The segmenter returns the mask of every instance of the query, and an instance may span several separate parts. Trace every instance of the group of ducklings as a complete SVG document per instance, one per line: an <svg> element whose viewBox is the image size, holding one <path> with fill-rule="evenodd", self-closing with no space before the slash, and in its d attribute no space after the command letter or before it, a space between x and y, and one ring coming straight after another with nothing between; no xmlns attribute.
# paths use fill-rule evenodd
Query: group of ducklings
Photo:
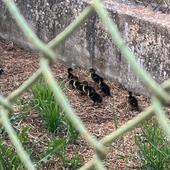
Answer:
<svg viewBox="0 0 170 170"><path fill-rule="evenodd" d="M73 70L72 68L68 68L68 79L69 83L73 89L75 89L79 91L81 95L86 95L95 103L93 104L102 103L102 99L101 95L97 93L95 89L91 86L89 85L87 81L84 81L80 82L78 78L78 77L73 74ZM89 70L90 74L90 75L93 81L98 84L100 90L103 94L104 96L108 96L112 97L110 90L110 87L105 83L103 78L97 74L95 70L92 68ZM135 96L133 96L131 91L128 91L129 95L128 98L128 102L131 107L131 110L134 111L141 111L141 110L138 104L138 101ZM0 74L1 76L4 72L4 69L0 68Z"/></svg>
<svg viewBox="0 0 170 170"><path fill-rule="evenodd" d="M87 81L79 81L78 77L73 74L73 70L72 68L68 68L68 79L70 86L74 89L78 90L82 95L86 95L96 104L102 103L102 96L98 93L96 91L93 87L89 85ZM112 97L110 90L110 87L105 83L103 78L97 74L95 70L92 67L89 71L91 77L94 82L97 83L100 90L103 94L103 96L108 96ZM140 111L137 98L134 96L133 96L131 91L128 91L129 95L128 98L128 102L130 106L132 111Z"/></svg>
<svg viewBox="0 0 170 170"><path fill-rule="evenodd" d="M68 68L68 79L69 83L72 88L77 90L83 95L87 95L94 103L95 104L102 103L102 96L98 93L96 91L94 87L90 86L88 82L86 81L79 81L78 77L73 74L73 70L72 68ZM94 82L98 84L99 88L103 94L103 96L111 96L110 88L104 81L102 77L97 74L93 68L92 67L89 71L92 79Z"/></svg>

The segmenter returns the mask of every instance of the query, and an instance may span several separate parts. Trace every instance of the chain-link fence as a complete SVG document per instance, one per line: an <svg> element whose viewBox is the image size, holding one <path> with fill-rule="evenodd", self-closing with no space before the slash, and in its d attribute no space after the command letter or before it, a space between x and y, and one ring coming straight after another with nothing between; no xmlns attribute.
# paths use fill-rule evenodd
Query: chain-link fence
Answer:
<svg viewBox="0 0 170 170"><path fill-rule="evenodd" d="M137 62L134 55L125 43L125 42L121 37L116 25L114 24L107 11L100 0L93 0L89 6L85 8L83 12L62 32L58 35L51 41L47 44L44 44L32 31L26 22L24 18L20 13L15 4L12 0L4 0L4 2L8 8L11 14L15 19L17 23L29 41L40 51L41 56L40 64L40 68L26 81L16 90L14 91L6 97L0 96L0 118L2 124L5 128L21 160L24 164L27 169L34 170L35 168L27 153L24 150L21 143L17 137L16 133L12 127L8 118L8 113L13 111L13 104L18 97L29 88L42 76L44 77L54 94L55 98L65 110L65 114L75 127L86 140L91 145L94 150L94 155L93 159L80 168L81 170L90 169L98 169L102 170L106 169L103 160L105 159L107 152L106 148L115 140L123 135L127 132L133 129L143 121L155 114L159 122L167 136L170 140L170 127L168 122L168 118L163 109L163 106L168 106L170 102L170 97L168 91L170 88L170 79L165 81L164 83L160 85L155 82L151 77L149 73L142 69ZM108 32L111 34L112 39L115 44L119 49L124 57L131 66L133 70L136 74L143 82L146 86L152 93L152 105L122 126L115 131L105 137L99 141L91 134L89 133L81 119L77 116L60 88L53 75L49 65L54 62L56 55L53 50L57 47L69 37L76 29L80 27L91 14L94 11L96 11L103 23Z"/></svg>

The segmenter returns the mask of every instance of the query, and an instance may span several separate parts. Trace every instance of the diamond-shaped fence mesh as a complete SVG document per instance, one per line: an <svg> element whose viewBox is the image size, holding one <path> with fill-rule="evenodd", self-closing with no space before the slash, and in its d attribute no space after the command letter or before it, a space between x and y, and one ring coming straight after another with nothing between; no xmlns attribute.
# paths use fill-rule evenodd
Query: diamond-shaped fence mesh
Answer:
<svg viewBox="0 0 170 170"><path fill-rule="evenodd" d="M13 110L13 104L16 99L24 92L29 88L42 76L47 81L49 86L53 92L56 99L64 109L66 115L75 127L94 150L94 156L91 161L87 162L85 165L80 168L81 170L90 169L99 169L101 170L106 169L104 165L104 160L106 156L107 152L106 148L115 140L123 135L127 132L133 129L143 121L155 114L157 117L159 123L167 136L168 139L170 139L170 124L169 126L167 115L164 113L163 106L168 106L170 102L170 97L168 91L170 88L170 79L165 81L164 83L160 85L155 82L151 77L149 73L142 69L136 60L134 55L125 43L125 42L121 37L117 27L110 17L107 11L104 6L100 0L93 0L91 3L65 30L58 35L51 41L47 44L43 43L30 28L12 0L4 0L4 2L8 8L11 14L15 19L20 28L29 41L33 44L35 48L39 50L41 54L40 67L37 71L16 90L14 91L6 97L0 96L0 118L2 124L5 128L13 145L15 146L17 153L27 169L33 170L36 169L33 163L24 149L15 132L11 125L7 114ZM91 14L94 11L96 11L103 23L106 29L110 34L113 41L132 68L135 73L152 93L152 105L116 130L99 141L91 134L89 133L81 119L78 117L70 105L67 99L60 88L53 75L49 65L53 63L56 55L53 50L55 48L68 38L76 29L80 27Z"/></svg>

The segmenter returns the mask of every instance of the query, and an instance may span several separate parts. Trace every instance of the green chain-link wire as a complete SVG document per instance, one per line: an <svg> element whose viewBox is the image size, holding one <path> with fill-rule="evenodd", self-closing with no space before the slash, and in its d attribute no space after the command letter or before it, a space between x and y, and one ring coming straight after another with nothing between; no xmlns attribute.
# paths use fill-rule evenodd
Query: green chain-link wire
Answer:
<svg viewBox="0 0 170 170"><path fill-rule="evenodd" d="M56 100L60 102L61 107L63 107L66 115L75 127L80 133L94 149L94 158L79 169L83 170L90 169L94 169L93 167L100 170L106 170L103 161L106 155L106 147L110 144L116 139L120 137L129 131L133 129L142 122L150 117L154 114L157 116L159 122L166 134L169 140L170 138L170 128L166 114L164 112L162 107L168 105L170 102L170 97L167 92L170 90L170 79L166 81L161 85L157 84L151 77L150 74L140 67L136 60L134 55L125 43L121 37L116 25L113 22L107 11L100 0L93 0L91 4L86 8L84 10L67 28L47 44L43 43L29 27L26 21L17 8L15 4L12 0L3 0L9 10L11 14L15 19L18 25L23 32L27 39L33 44L35 48L39 50L41 55L40 68L27 80L17 89L10 94L7 98L0 96L0 119L2 124L5 128L9 136L11 141L16 149L17 153L27 169L31 170L35 170L34 166L28 155L23 148L21 143L17 137L16 133L12 127L9 121L8 114L12 109L12 105L16 98L17 98L29 88L42 76L47 80L49 86L53 92ZM135 73L152 93L152 105L122 126L115 131L105 137L99 141L91 134L88 131L81 119L77 116L75 112L70 105L67 99L60 88L58 84L54 78L51 70L49 66L50 63L53 62L57 55L53 50L54 49L72 35L73 32L77 30L85 21L92 13L94 11L96 11L103 23L106 29L111 35L113 41L117 46L124 57L130 65Z"/></svg>

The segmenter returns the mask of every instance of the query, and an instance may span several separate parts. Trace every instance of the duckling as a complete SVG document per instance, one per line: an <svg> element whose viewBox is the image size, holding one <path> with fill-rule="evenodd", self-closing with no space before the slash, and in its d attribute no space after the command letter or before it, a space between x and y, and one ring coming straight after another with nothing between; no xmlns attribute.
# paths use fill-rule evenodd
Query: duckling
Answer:
<svg viewBox="0 0 170 170"><path fill-rule="evenodd" d="M73 85L75 89L77 89L81 94L85 93L83 91L83 84L79 81L77 76L74 77L74 81Z"/></svg>
<svg viewBox="0 0 170 170"><path fill-rule="evenodd" d="M68 81L69 85L71 85L72 88L75 89L75 82L77 82L78 78L77 76L72 75L71 78L70 77Z"/></svg>
<svg viewBox="0 0 170 170"><path fill-rule="evenodd" d="M128 97L128 101L131 107L131 110L134 111L140 111L139 104L138 106L138 101L135 96L133 96L131 91L128 91L129 95Z"/></svg>
<svg viewBox="0 0 170 170"><path fill-rule="evenodd" d="M86 81L84 81L82 82L83 86L82 88L84 93L87 95L88 93L88 82Z"/></svg>
<svg viewBox="0 0 170 170"><path fill-rule="evenodd" d="M68 78L67 76L68 80L68 81L72 88L74 88L73 84L76 78L76 76L74 76L72 72L73 72L73 69L72 68L68 68Z"/></svg>
<svg viewBox="0 0 170 170"><path fill-rule="evenodd" d="M99 84L100 80L102 77L95 73L95 71L92 67L89 71L92 79L94 79L92 80Z"/></svg>
<svg viewBox="0 0 170 170"><path fill-rule="evenodd" d="M84 93L83 88L83 84L79 81L77 76L74 76L73 79L74 83L73 81L73 88L79 91L81 95L82 94L83 96Z"/></svg>
<svg viewBox="0 0 170 170"><path fill-rule="evenodd" d="M87 96L88 94L89 93L96 93L95 89L93 87L89 86L87 81L84 81L82 82L83 86L83 91Z"/></svg>
<svg viewBox="0 0 170 170"><path fill-rule="evenodd" d="M68 82L70 86L74 89L73 82L74 84L74 76L71 80L70 78Z"/></svg>
<svg viewBox="0 0 170 170"><path fill-rule="evenodd" d="M108 96L112 97L110 90L110 88L103 80L103 78L100 78L99 84L100 90L105 94L103 95Z"/></svg>
<svg viewBox="0 0 170 170"><path fill-rule="evenodd" d="M79 82L77 85L77 89L81 95L85 95L84 91L83 90L83 83Z"/></svg>
<svg viewBox="0 0 170 170"><path fill-rule="evenodd" d="M94 102L94 106L96 104L102 103L102 98L98 93L94 92L90 92L90 91L89 89L88 94L89 98Z"/></svg>
<svg viewBox="0 0 170 170"><path fill-rule="evenodd" d="M69 80L73 78L74 76L72 72L73 72L73 69L72 68L68 68L68 78Z"/></svg>
<svg viewBox="0 0 170 170"><path fill-rule="evenodd" d="M0 74L1 76L4 72L4 71L1 67L0 69Z"/></svg>
<svg viewBox="0 0 170 170"><path fill-rule="evenodd" d="M83 91L94 103L94 104L98 103L102 103L102 97L97 93L93 87L89 86L87 81L84 81L82 82L83 86Z"/></svg>
<svg viewBox="0 0 170 170"><path fill-rule="evenodd" d="M80 83L77 76L74 76L73 79L74 80L73 85L75 89L78 89L78 87Z"/></svg>

